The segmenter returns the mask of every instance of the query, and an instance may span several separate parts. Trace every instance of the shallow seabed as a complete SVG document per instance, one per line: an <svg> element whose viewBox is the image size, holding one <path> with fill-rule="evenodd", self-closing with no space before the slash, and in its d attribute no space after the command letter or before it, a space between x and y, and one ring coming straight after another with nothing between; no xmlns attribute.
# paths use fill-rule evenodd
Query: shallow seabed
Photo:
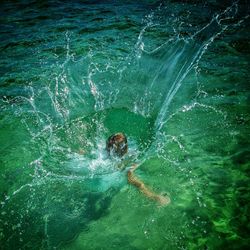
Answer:
<svg viewBox="0 0 250 250"><path fill-rule="evenodd" d="M27 1L2 1L0 5L0 98L0 145L1 149L0 162L0 249L9 250L23 249L106 250L114 249L141 250L206 249L246 249L250 245L249 198L249 130L250 126L249 103L249 90L250 26L248 1L54 1ZM135 162L140 165L136 175L156 192L170 196L171 204L163 207L146 198L134 187L127 183L126 172L130 165ZM120 131L126 133L129 143L129 154L122 162L118 159L110 159L105 152L105 141L111 134ZM126 169L121 172L118 167L122 164Z"/></svg>

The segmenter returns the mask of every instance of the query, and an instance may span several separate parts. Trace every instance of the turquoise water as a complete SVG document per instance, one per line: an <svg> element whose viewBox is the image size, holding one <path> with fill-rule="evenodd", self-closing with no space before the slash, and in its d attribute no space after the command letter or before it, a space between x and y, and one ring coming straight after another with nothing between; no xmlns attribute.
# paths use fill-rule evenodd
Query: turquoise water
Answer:
<svg viewBox="0 0 250 250"><path fill-rule="evenodd" d="M0 87L1 104L0 137L1 147L0 164L0 249L138 249L246 249L250 243L249 234L249 79L249 5L247 1L212 1L73 1L66 3L62 1L5 1L0 4L0 54ZM164 207L146 198L134 187L127 183L125 171L135 162L140 165L135 174L157 193L167 195L171 198L171 203ZM129 152L125 159L110 159L106 153L105 146L107 137L116 132L123 132L128 136ZM125 170L118 169L122 165Z"/></svg>

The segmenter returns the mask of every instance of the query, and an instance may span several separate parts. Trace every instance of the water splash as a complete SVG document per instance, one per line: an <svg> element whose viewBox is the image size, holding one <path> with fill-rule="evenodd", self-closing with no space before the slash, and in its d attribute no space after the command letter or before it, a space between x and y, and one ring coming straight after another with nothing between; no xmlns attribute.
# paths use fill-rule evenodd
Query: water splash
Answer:
<svg viewBox="0 0 250 250"><path fill-rule="evenodd" d="M214 106L202 103L198 95L209 95L202 88L202 84L198 82L200 63L215 39L219 39L226 32L241 27L250 15L238 18L238 6L237 2L230 7L226 8L195 27L191 12L187 12L187 24L174 13L175 9L163 4L146 15L140 26L137 22L128 22L124 35L113 25L104 26L102 31L95 29L93 33L84 30L84 23L81 19L81 32L65 30L58 35L60 43L43 44L32 51L38 51L31 60L38 69L37 71L28 71L29 75L36 75L39 80L35 78L24 82L16 92L10 88L2 100L4 112L9 112L11 119L18 121L13 126L19 126L21 145L15 145L15 137L12 144L7 144L6 149L11 145L10 158L15 154L19 157L5 160L9 166L20 166L20 170L13 170L14 174L6 174L7 183L13 183L4 199L3 209L4 217L9 207L19 204L24 204L16 210L21 213L14 218L22 222L22 234L27 231L23 218L39 218L36 225L45 225L41 230L47 240L45 246L51 247L58 246L61 240L54 236L58 234L69 240L73 238L71 233L69 238L55 226L58 221L52 214L64 214L63 229L67 225L77 225L79 232L82 228L75 219L84 218L92 219L91 208L98 219L101 213L95 210L101 203L103 194L115 183L119 183L119 172L115 170L115 161L111 162L105 155L105 137L119 129L128 130L131 152L140 163L144 163L151 157L157 157L174 168L178 169L188 181L183 183L183 190L190 184L195 193L196 201L201 208L205 204L202 200L203 193L197 187L197 178L187 166L179 166L189 160L189 149L183 135L167 133L168 129L166 125L181 114L188 114L198 109L218 115L225 118L226 113ZM189 84L186 80L193 70L195 75L192 81L193 99L178 100L178 93ZM109 114L119 109L118 115L113 115L109 122L104 121ZM142 118L129 117L128 109ZM89 190L101 192L102 194L86 194ZM79 148L86 150L86 155L79 155ZM8 241L16 235L11 231ZM172 109L172 105L177 99L178 105ZM176 154L168 152L176 148ZM13 176L21 174L20 180ZM111 17L112 22L116 22L115 17ZM68 197L75 195L73 201ZM31 227L39 229L33 223ZM78 233L72 229L74 236ZM27 77L22 70L23 78ZM47 31L52 27L46 27Z"/></svg>

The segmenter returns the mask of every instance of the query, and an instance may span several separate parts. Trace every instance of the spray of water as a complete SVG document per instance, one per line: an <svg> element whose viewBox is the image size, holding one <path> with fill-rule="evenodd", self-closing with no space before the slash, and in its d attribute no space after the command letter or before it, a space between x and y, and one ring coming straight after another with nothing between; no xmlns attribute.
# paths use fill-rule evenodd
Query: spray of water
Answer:
<svg viewBox="0 0 250 250"><path fill-rule="evenodd" d="M58 61L49 68L50 73L43 78L45 84L37 86L30 82L22 94L11 99L6 97L3 101L15 111L15 116L20 117L30 136L31 148L36 148L38 152L37 158L29 162L28 167L34 169L31 181L20 186L7 196L4 203L19 195L23 191L27 189L31 192L36 188L43 187L50 183L63 183L67 186L75 182L85 185L87 190L93 190L93 184L90 180L95 177L98 182L97 191L105 191L119 179L119 172L116 168L117 162L111 160L106 156L105 145L107 129L104 125L105 115L100 114L108 109L124 107L133 112L145 117L154 117L154 142L146 153L140 155L141 163L154 154L156 148L158 154L174 165L179 165L174 159L167 158L164 153L164 140L174 141L181 150L186 151L178 137L168 135L162 131L169 120L179 112L186 112L196 107L202 107L225 115L212 107L195 101L190 105L185 105L171 113L170 107L177 93L184 84L187 76L194 69L197 77L199 73L199 62L211 44L226 31L241 25L248 16L235 20L237 13L237 2L223 11L213 16L209 22L187 36L183 36L178 30L181 26L174 19L173 35L160 42L156 48L148 48L146 41L150 30L161 28L159 17L164 9L163 5L145 17L137 39L129 54L116 66L109 58L103 66L97 62L98 54L90 48L87 55L77 59L71 46L72 34L68 31L64 34L65 46L65 55L63 61ZM138 156L136 152L140 150L138 143L129 137L131 153ZM49 239L48 225L50 218L50 213L44 215L45 225L45 233ZM77 143L86 150L86 154L80 155ZM94 117L99 112L99 117Z"/></svg>

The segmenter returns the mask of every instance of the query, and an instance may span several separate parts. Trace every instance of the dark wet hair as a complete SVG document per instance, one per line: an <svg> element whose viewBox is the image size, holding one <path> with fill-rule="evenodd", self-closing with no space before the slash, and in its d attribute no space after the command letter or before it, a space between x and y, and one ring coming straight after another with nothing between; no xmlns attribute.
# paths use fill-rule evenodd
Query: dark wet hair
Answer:
<svg viewBox="0 0 250 250"><path fill-rule="evenodd" d="M106 144L106 148L109 154L114 154L120 157L127 153L128 149L127 139L125 135L122 133L118 133L111 135L108 139Z"/></svg>

